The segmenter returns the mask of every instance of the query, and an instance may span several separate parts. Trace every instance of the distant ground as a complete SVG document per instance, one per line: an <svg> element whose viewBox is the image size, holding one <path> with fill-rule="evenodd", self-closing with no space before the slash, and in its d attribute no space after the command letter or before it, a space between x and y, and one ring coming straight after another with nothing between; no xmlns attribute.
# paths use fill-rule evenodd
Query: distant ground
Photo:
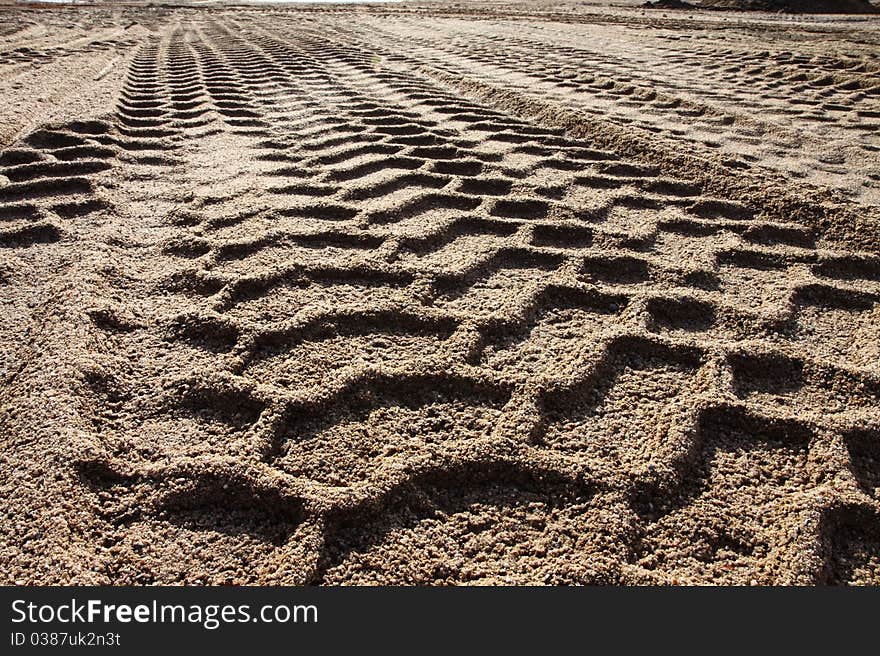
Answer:
<svg viewBox="0 0 880 656"><path fill-rule="evenodd" d="M880 10L868 0L699 0L695 3L701 7L761 11L780 11L800 13L876 13Z"/></svg>
<svg viewBox="0 0 880 656"><path fill-rule="evenodd" d="M867 0L647 0L583 0L578 3L537 0L507 3L477 2L456 3L432 2L428 2L434 6L441 5L459 7L497 7L503 4L509 7L552 8L584 6L603 7L652 5L659 8L674 9L716 9L745 11L834 14L853 14L876 13L880 10L876 1ZM150 2L143 0L132 0L127 6L160 5L171 7L241 5L263 6L274 5L333 4L332 0L290 0L286 3L282 0L244 0L236 1L210 0L171 0L167 2ZM56 6L68 4L99 6L117 4L110 0L97 0L69 2L56 2L52 0L0 0L0 5L39 5ZM387 0L339 0L336 4L381 4ZM428 3L408 2L410 6Z"/></svg>
<svg viewBox="0 0 880 656"><path fill-rule="evenodd" d="M666 10L559 3L403 3L373 6L197 8L165 6L0 8L0 584L880 584L880 22L870 17Z"/></svg>

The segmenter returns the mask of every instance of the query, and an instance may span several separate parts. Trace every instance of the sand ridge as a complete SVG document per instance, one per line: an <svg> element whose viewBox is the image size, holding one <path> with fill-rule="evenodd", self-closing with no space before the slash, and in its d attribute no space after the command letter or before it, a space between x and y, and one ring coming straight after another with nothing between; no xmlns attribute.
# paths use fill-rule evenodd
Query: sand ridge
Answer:
<svg viewBox="0 0 880 656"><path fill-rule="evenodd" d="M874 583L880 582L880 369L880 280L876 192L877 49L833 23L797 42L748 24L722 47L711 24L687 32L635 12L609 22L572 11L576 24L480 12L479 19L404 7L364 9L45 11L27 15L51 25L94 15L114 26L139 21L145 34L119 48L119 75L93 81L115 97L114 107L90 106L25 133L0 154L0 291L4 348L2 570L8 582L337 584ZM838 148L840 163L820 169L830 144ZM760 40L763 67L744 69Z"/></svg>

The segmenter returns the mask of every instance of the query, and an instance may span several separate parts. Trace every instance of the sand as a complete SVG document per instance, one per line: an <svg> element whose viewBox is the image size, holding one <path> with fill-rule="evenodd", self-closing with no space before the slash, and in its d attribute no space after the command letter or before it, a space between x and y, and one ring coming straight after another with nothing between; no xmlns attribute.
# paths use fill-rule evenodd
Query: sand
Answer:
<svg viewBox="0 0 880 656"><path fill-rule="evenodd" d="M701 8L707 8L742 11L775 11L795 13L850 14L867 14L880 12L871 0L702 0L698 3Z"/></svg>
<svg viewBox="0 0 880 656"><path fill-rule="evenodd" d="M880 23L871 18L657 11L592 4L402 4L366 7L117 8L0 8L0 545L0 584L880 584Z"/></svg>

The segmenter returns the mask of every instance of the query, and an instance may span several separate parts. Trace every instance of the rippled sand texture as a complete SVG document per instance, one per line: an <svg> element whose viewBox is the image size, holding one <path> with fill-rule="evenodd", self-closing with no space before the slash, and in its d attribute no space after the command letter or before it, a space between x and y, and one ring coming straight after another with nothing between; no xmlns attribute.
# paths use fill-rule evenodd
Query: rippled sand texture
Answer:
<svg viewBox="0 0 880 656"><path fill-rule="evenodd" d="M0 10L0 377L0 571L3 583L629 584L880 583L880 24L874 20L648 12L571 6L418 7L406 4L371 8Z"/></svg>

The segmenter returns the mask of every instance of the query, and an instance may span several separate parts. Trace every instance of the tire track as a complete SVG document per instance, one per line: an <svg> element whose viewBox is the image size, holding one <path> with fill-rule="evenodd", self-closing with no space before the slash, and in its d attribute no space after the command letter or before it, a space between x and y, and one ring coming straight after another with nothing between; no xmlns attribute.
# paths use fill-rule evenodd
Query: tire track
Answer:
<svg viewBox="0 0 880 656"><path fill-rule="evenodd" d="M81 544L95 544L99 564L78 576L113 583L386 583L876 583L877 435L880 283L877 257L842 232L837 240L750 195L636 154L623 142L601 135L615 124L598 118L587 131L538 110L505 83L491 90L465 61L515 57L525 72L559 86L575 78L550 75L586 52L561 46L558 26L534 25L520 41L509 39L507 23L480 25L471 50L435 35L477 32L462 21L417 29L409 18L370 16L367 31L345 13L245 10L203 14L178 11L137 47L108 120L38 130L0 155L0 219L9 224L3 245L24 250L63 242L77 221L105 221L109 258L91 281L86 337L68 347L76 390L66 470L87 500ZM781 61L781 70L842 70L869 79L849 58ZM669 156L687 162L689 142L681 140Z"/></svg>

